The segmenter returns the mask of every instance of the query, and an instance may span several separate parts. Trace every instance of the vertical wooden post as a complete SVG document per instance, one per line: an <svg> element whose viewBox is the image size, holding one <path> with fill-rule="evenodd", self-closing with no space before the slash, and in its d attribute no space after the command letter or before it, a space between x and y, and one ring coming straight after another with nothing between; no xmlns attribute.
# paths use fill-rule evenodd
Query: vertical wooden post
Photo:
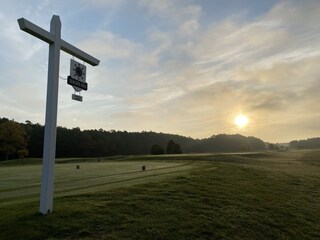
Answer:
<svg viewBox="0 0 320 240"><path fill-rule="evenodd" d="M54 167L55 161L56 139L57 112L58 98L59 76L60 52L61 26L60 20L58 16L53 16L51 20L50 28L50 32L54 37L54 42L49 45L48 77L47 88L46 113L45 120L44 150L43 152L42 175L42 181L40 197L40 211L43 215L52 212L53 203L54 181Z"/></svg>

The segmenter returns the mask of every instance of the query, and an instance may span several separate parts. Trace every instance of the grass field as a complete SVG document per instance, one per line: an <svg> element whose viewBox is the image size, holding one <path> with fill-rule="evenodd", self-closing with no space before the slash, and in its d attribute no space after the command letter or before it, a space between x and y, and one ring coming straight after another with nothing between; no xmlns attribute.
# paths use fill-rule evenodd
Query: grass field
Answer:
<svg viewBox="0 0 320 240"><path fill-rule="evenodd" d="M40 159L26 159L23 166L20 160L0 163L0 239L320 239L320 151L289 151L280 152L158 156L133 156L99 159L58 159L56 166L54 212L46 217L38 214L41 171ZM141 171L142 165L146 165L146 171ZM76 169L76 165L80 165L80 169Z"/></svg>

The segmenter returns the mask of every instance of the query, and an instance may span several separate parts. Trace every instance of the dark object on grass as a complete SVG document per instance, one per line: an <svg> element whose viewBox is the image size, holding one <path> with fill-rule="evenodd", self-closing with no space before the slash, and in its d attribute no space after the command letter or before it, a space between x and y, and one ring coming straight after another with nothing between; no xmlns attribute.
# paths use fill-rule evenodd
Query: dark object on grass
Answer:
<svg viewBox="0 0 320 240"><path fill-rule="evenodd" d="M76 169L80 169L80 165L76 165Z"/></svg>
<svg viewBox="0 0 320 240"><path fill-rule="evenodd" d="M146 170L146 166L142 166L142 171L145 171Z"/></svg>

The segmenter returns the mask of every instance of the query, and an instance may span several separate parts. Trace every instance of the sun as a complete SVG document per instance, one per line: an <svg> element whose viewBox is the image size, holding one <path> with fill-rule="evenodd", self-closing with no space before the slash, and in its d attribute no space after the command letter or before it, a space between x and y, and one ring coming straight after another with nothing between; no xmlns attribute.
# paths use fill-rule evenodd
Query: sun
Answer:
<svg viewBox="0 0 320 240"><path fill-rule="evenodd" d="M237 127L242 128L246 127L248 125L249 121L248 117L244 115L239 115L235 117L234 122L234 123Z"/></svg>

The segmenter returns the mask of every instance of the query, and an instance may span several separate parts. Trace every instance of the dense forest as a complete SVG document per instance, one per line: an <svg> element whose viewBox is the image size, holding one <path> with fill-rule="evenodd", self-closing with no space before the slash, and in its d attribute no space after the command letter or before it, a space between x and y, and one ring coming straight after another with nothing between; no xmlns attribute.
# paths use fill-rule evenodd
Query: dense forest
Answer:
<svg viewBox="0 0 320 240"><path fill-rule="evenodd" d="M114 130L106 131L102 129L96 130L85 130L81 131L80 128L76 128L70 129L62 127L57 127L57 134L56 157L99 157L115 155L163 154L180 153L197 153L220 152L254 151L265 150L266 144L261 140L254 137L247 137L239 135L230 135L222 134L203 139L195 139L178 135L162 133L148 132L138 132L116 131ZM22 123L18 123L12 120L5 118L0 118L0 159L22 158L27 156L41 158L43 153L44 127L38 123L34 124L29 121Z"/></svg>
<svg viewBox="0 0 320 240"><path fill-rule="evenodd" d="M295 140L290 142L289 145L290 148L303 149L315 149L320 148L320 139L319 137L317 138L311 138L304 140Z"/></svg>

